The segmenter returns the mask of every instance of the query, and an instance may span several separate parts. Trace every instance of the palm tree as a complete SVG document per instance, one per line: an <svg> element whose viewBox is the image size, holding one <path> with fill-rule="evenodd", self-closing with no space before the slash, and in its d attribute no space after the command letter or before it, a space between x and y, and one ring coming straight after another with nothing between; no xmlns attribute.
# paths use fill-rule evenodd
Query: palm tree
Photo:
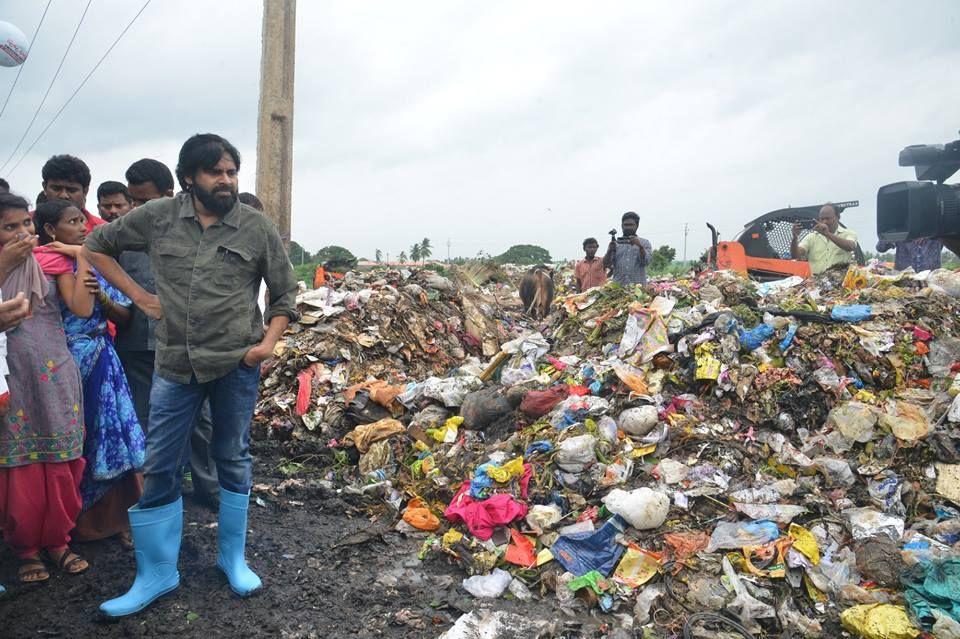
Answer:
<svg viewBox="0 0 960 639"><path fill-rule="evenodd" d="M375 254L375 259L376 263L381 264L383 255L381 250L380 249L376 249Z"/></svg>
<svg viewBox="0 0 960 639"><path fill-rule="evenodd" d="M420 255L421 259L425 262L432 254L432 247L429 238L424 238L420 244Z"/></svg>
<svg viewBox="0 0 960 639"><path fill-rule="evenodd" d="M421 249L420 244L416 243L411 246L410 252L410 259L414 262L420 261L421 257Z"/></svg>
<svg viewBox="0 0 960 639"><path fill-rule="evenodd" d="M401 265L407 261L407 256L405 252L403 251L402 250L398 256L398 261Z"/></svg>

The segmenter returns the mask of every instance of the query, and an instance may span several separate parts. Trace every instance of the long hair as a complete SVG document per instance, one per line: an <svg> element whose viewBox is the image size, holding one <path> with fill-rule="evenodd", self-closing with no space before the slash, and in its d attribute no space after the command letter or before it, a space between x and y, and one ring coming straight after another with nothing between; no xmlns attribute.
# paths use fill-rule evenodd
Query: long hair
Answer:
<svg viewBox="0 0 960 639"><path fill-rule="evenodd" d="M45 245L54 241L52 237L47 233L45 226L48 224L55 227L60 221L65 211L69 208L77 208L75 203L65 200L58 199L46 201L37 208L34 214L34 224L40 245Z"/></svg>

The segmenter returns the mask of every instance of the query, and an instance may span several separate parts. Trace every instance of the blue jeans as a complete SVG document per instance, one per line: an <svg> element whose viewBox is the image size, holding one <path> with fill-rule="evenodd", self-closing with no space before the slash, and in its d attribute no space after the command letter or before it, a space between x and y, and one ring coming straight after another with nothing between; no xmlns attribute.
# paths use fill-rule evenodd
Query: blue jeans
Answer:
<svg viewBox="0 0 960 639"><path fill-rule="evenodd" d="M251 368L242 363L224 377L202 384L192 381L186 384L172 382L155 373L150 398L150 426L146 441L146 458L144 466L144 491L139 503L139 508L154 508L174 502L179 498L181 489L180 468L191 433L196 424L204 399L209 399L213 428L211 455L216 463L220 487L232 492L246 495L251 488L252 459L249 453L249 428L257 398L259 382L259 366Z"/></svg>

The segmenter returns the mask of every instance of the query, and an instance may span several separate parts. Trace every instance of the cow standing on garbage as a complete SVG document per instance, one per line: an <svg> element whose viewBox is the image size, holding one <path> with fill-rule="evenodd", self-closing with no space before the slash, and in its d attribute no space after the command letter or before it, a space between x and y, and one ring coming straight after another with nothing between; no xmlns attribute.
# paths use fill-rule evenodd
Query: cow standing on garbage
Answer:
<svg viewBox="0 0 960 639"><path fill-rule="evenodd" d="M528 270L522 279L519 288L519 292L524 308L524 312L535 319L543 319L548 313L554 297L553 271L545 265L539 265Z"/></svg>

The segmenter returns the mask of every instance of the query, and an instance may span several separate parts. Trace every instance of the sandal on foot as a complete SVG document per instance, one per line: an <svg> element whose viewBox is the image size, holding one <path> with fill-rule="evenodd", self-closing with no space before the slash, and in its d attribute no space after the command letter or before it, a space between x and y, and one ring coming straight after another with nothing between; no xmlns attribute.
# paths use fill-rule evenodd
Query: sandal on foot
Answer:
<svg viewBox="0 0 960 639"><path fill-rule="evenodd" d="M46 566L40 558L28 558L21 561L18 571L18 576L20 583L26 585L37 584L45 582L50 579L50 574Z"/></svg>
<svg viewBox="0 0 960 639"><path fill-rule="evenodd" d="M83 573L89 569L89 563L82 557L68 548L67 547L57 559L52 552L47 552L50 559L57 567L61 571L70 575L78 575Z"/></svg>

